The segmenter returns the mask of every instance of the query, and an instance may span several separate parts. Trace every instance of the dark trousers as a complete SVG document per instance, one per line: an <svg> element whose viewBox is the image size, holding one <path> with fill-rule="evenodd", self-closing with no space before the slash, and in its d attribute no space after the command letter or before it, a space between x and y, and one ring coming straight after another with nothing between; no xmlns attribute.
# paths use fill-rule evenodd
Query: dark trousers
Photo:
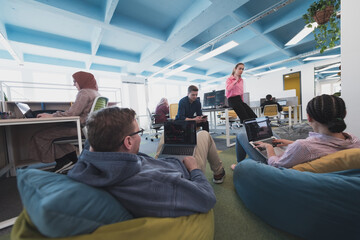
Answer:
<svg viewBox="0 0 360 240"><path fill-rule="evenodd" d="M240 119L240 121L242 124L244 120L253 118L257 118L257 116L247 104L242 101L241 96L233 96L235 97L230 97L228 100L229 105L236 113Z"/></svg>
<svg viewBox="0 0 360 240"><path fill-rule="evenodd" d="M202 129L203 130L204 130L208 132L209 132L209 125L208 121L205 122L197 123L197 127L200 127L201 125Z"/></svg>

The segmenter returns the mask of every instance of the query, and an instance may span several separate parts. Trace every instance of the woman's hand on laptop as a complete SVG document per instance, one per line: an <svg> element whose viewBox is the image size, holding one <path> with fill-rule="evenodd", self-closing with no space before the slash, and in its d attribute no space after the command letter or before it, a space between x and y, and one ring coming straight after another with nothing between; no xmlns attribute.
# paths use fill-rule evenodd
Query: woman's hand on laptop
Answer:
<svg viewBox="0 0 360 240"><path fill-rule="evenodd" d="M266 150L268 158L269 157L276 156L273 145L268 143L263 143L265 142L257 141L259 142L255 142L255 147L259 149L259 150L263 149Z"/></svg>
<svg viewBox="0 0 360 240"><path fill-rule="evenodd" d="M199 167L195 158L191 156L188 156L183 159L183 162L188 171L190 172L195 169L199 169Z"/></svg>
<svg viewBox="0 0 360 240"><path fill-rule="evenodd" d="M278 147L285 146L286 146L294 142L294 141L289 140L285 139L275 139L274 138L273 143L276 143Z"/></svg>
<svg viewBox="0 0 360 240"><path fill-rule="evenodd" d="M37 117L38 118L50 118L54 116L52 114L44 113L40 113L42 114L38 114Z"/></svg>

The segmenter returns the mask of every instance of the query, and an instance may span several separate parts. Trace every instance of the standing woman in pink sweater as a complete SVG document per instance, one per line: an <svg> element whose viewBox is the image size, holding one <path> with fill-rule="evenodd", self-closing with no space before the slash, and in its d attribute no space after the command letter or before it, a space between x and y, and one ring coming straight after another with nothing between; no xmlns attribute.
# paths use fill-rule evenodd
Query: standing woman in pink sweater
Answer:
<svg viewBox="0 0 360 240"><path fill-rule="evenodd" d="M244 92L243 87L243 80L241 76L244 70L244 64L242 63L237 63L231 75L227 80L226 83L226 96L228 99L229 106L232 107L240 119L241 124L244 120L252 118L256 118L257 116L247 104L243 102L243 96Z"/></svg>

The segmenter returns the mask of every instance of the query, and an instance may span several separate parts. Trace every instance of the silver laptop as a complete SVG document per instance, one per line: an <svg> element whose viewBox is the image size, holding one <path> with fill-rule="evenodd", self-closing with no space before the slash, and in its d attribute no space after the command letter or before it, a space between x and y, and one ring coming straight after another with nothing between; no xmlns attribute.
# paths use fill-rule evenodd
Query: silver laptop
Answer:
<svg viewBox="0 0 360 240"><path fill-rule="evenodd" d="M30 108L28 104L24 103L17 102L15 103L18 108L21 112L25 118L36 118L36 114L34 114L32 110Z"/></svg>
<svg viewBox="0 0 360 240"><path fill-rule="evenodd" d="M271 127L269 118L265 117L261 117L259 118L249 119L244 121L244 124L249 142L249 144L253 146L254 147L256 146L255 142L261 141L266 143L273 144L273 140L277 138L273 135ZM277 156L281 155L284 151L284 149L280 147L277 147L273 145L275 153ZM254 148L267 159L267 153L266 149L262 149Z"/></svg>
<svg viewBox="0 0 360 240"><path fill-rule="evenodd" d="M158 158L169 157L173 157L177 158L181 160L187 156L194 156L196 146L197 142L196 135L196 121L188 121L179 120L175 121L168 121L164 122L164 143Z"/></svg>

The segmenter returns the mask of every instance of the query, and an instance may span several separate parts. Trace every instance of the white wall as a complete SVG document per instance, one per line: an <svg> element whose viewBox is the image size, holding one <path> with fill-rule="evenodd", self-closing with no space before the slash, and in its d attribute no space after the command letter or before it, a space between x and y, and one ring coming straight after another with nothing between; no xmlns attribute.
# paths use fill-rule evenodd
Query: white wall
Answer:
<svg viewBox="0 0 360 240"><path fill-rule="evenodd" d="M315 63L310 63L284 70L271 73L257 77L250 77L245 79L245 91L250 93L250 101L259 101L260 98L264 98L267 94L271 94L277 98L295 96L295 91L283 91L283 75L291 73L300 72L301 82L302 113L303 119L306 119L306 104L315 96L314 67L328 64L340 61L340 58L335 58L329 60L319 61Z"/></svg>
<svg viewBox="0 0 360 240"><path fill-rule="evenodd" d="M360 44L359 46L360 38L360 34L356 27L356 23L358 23L358 10L360 7L360 1L341 1L341 48L342 54L341 58L342 66L341 64L342 74L341 73L342 81L342 96L346 103L347 107L347 117L346 119L347 127L346 131L354 134L358 137L360 137L360 129L359 125L360 121L359 93L360 91L359 62Z"/></svg>

